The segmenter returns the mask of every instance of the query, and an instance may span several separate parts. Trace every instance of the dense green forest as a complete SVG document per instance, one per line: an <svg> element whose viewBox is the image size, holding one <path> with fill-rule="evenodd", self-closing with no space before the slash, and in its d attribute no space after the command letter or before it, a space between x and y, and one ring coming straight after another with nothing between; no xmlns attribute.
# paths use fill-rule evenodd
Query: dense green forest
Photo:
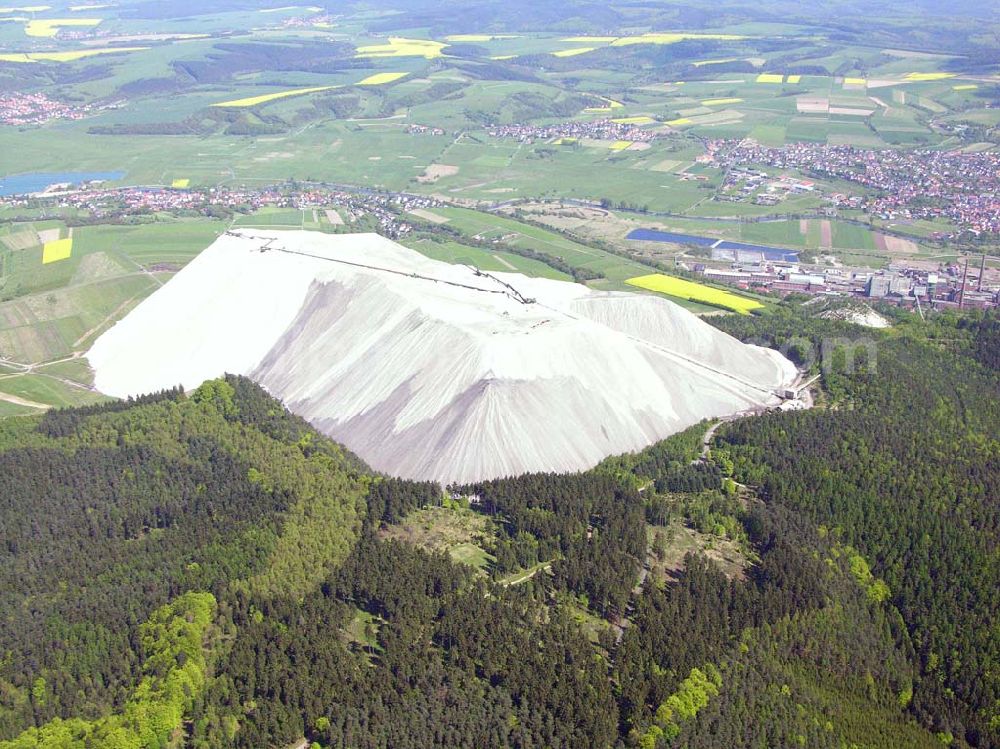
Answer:
<svg viewBox="0 0 1000 749"><path fill-rule="evenodd" d="M615 457L580 475L539 474L452 487L381 477L241 377L212 381L190 394L172 390L137 400L0 421L0 747L285 747L304 739L320 747L873 747L1000 747L998 500L1000 496L998 321L992 317L897 318L893 330L879 334L807 316L792 300L767 316L712 319L735 336L767 341L809 364L809 349L826 350L818 408L735 421L720 428L707 460L699 458L705 423L633 455ZM483 518L486 564L476 567L385 534L427 506ZM679 531L702 542L670 569L663 562ZM745 563L736 571L719 566L711 554L721 543L741 550ZM853 351L863 335L875 343Z"/></svg>
<svg viewBox="0 0 1000 749"><path fill-rule="evenodd" d="M1000 740L1000 634L995 625L1000 608L1000 567L997 554L1000 540L1000 393L998 387L1000 348L997 318L989 316L980 319L940 317L927 324L904 320L895 334L877 339L877 362L861 363L854 375L840 371L851 359L832 352L828 388L838 396L836 411L812 411L740 421L725 431L722 440L738 479L756 486L770 508L786 510L815 527L825 528L861 551L888 586L890 602L900 611L910 633L920 677L912 696L911 711L942 734L968 740L974 746L997 746ZM749 336L770 336L777 344L803 332L791 315L781 319L728 323L730 331ZM839 330L813 321L808 333L817 341L836 337Z"/></svg>

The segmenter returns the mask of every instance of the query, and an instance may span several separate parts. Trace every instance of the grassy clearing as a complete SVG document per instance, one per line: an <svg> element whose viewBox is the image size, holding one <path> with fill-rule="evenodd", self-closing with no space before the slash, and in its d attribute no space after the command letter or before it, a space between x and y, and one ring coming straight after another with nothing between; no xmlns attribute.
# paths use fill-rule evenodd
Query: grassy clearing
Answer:
<svg viewBox="0 0 1000 749"><path fill-rule="evenodd" d="M543 561L537 563L531 567L523 570L518 570L498 579L499 584L506 586L513 586L521 584L531 579L537 574L550 571L551 565L551 561Z"/></svg>
<svg viewBox="0 0 1000 749"><path fill-rule="evenodd" d="M760 302L725 291L676 277L657 273L628 279L626 283L637 287L734 311L743 314L748 314L753 310L765 307Z"/></svg>
<svg viewBox="0 0 1000 749"><path fill-rule="evenodd" d="M494 557L475 544L471 543L459 543L448 550L453 561L471 566L484 571L494 561Z"/></svg>
<svg viewBox="0 0 1000 749"><path fill-rule="evenodd" d="M611 626L609 622L597 616L591 612L579 601L568 596L560 596L569 613L591 643L597 645L600 641L601 635L607 632Z"/></svg>
<svg viewBox="0 0 1000 749"><path fill-rule="evenodd" d="M349 646L357 652L361 652L369 660L381 650L378 640L378 632L384 620L361 609L355 609L351 619L340 629Z"/></svg>
<svg viewBox="0 0 1000 749"><path fill-rule="evenodd" d="M406 542L427 550L448 553L454 561L472 566L485 573L495 559L483 549L492 543L494 532L489 519L470 510L439 507L426 507L410 513L401 523L389 526L381 531L382 537Z"/></svg>
<svg viewBox="0 0 1000 749"><path fill-rule="evenodd" d="M652 548L658 534L665 542L665 549L661 557L653 556L650 572L651 579L658 582L670 581L683 569L685 556L689 553L705 555L715 563L729 579L742 579L750 562L740 549L738 544L730 539L702 533L685 525L678 520L667 526L647 525L647 539Z"/></svg>
<svg viewBox="0 0 1000 749"><path fill-rule="evenodd" d="M88 387L92 386L94 373L86 359L81 357L38 367L33 371L52 376L60 379L69 380Z"/></svg>

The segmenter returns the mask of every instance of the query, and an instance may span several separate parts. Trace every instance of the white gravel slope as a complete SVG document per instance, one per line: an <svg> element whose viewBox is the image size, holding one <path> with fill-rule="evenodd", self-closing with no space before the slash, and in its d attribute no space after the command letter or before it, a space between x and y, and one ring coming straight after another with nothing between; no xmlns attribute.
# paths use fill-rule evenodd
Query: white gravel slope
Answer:
<svg viewBox="0 0 1000 749"><path fill-rule="evenodd" d="M608 455L641 448L709 416L721 416L773 401L771 392L796 378L793 365L775 352L741 344L665 299L622 292L595 292L581 285L504 273L478 277L473 269L434 261L374 234L328 235L312 232L267 230L223 236L98 340L88 354L98 390L121 397L181 384L189 389L226 372L247 374L327 434L347 445L375 468L399 476L445 481L467 481L533 471L584 470ZM527 305L502 292L501 280L535 302ZM271 237L271 246L309 255L257 249ZM329 259L373 266L365 269Z"/></svg>

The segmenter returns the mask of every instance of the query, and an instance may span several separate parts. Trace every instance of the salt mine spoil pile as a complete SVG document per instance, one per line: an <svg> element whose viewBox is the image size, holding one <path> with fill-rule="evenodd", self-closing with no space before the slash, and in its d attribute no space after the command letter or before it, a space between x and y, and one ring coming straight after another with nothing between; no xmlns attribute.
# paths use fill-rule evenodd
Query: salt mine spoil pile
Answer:
<svg viewBox="0 0 1000 749"><path fill-rule="evenodd" d="M188 389L224 373L246 374L328 435L348 446L376 469L402 477L460 482L538 471L572 471L588 468L609 455L640 449L705 418L721 416L774 402L773 391L795 379L795 367L776 352L743 344L663 298L624 292L599 292L578 284L506 273L480 274L472 267L440 263L374 234L339 235L273 230L224 235L96 342L88 355L99 391L122 397L183 385Z"/></svg>

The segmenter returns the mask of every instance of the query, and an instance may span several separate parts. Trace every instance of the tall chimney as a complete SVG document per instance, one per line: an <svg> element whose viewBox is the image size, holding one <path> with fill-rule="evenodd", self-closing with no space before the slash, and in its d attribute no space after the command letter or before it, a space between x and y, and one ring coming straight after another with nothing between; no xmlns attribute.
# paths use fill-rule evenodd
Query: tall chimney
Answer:
<svg viewBox="0 0 1000 749"><path fill-rule="evenodd" d="M969 261L968 254L965 259L965 263L959 297L959 309L962 309L964 305L964 298L966 289Z"/></svg>
<svg viewBox="0 0 1000 749"><path fill-rule="evenodd" d="M983 253L981 262L980 273L978 283L978 291L982 293L986 266L986 253Z"/></svg>

